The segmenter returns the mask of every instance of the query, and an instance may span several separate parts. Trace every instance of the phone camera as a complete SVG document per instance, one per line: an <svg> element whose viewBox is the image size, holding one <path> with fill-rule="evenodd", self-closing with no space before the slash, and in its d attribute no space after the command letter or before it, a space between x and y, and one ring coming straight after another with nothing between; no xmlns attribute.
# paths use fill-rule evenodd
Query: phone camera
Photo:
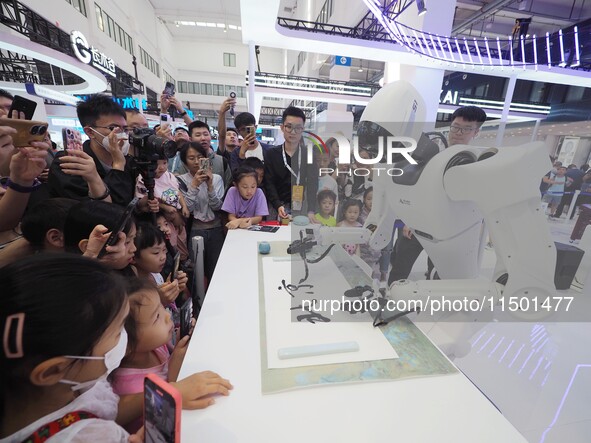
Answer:
<svg viewBox="0 0 591 443"><path fill-rule="evenodd" d="M234 91L230 91L229 93L229 97L233 99L236 98L236 92Z"/></svg>

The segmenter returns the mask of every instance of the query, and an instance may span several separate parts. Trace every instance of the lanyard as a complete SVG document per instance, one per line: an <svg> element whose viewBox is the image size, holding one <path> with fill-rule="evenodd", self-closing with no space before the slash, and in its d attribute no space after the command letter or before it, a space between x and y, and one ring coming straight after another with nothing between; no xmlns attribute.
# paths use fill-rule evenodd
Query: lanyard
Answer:
<svg viewBox="0 0 591 443"><path fill-rule="evenodd" d="M284 144L282 145L282 149L283 161L285 166L296 179L296 184L298 187L300 183L301 161L301 147L298 147L298 167L299 167L297 175L296 174L290 166L288 165L286 157Z"/></svg>

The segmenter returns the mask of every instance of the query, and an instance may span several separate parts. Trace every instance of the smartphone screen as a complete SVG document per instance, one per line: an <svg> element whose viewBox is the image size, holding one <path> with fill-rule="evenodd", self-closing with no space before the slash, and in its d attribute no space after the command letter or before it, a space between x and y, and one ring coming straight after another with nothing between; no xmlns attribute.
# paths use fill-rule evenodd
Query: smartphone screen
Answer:
<svg viewBox="0 0 591 443"><path fill-rule="evenodd" d="M191 332L191 323L193 316L193 304L192 299L190 296L183 305L180 310L180 321L181 319L180 328L180 337L179 339L184 337Z"/></svg>
<svg viewBox="0 0 591 443"><path fill-rule="evenodd" d="M172 386L162 380L158 380L156 375L150 374L144 380L144 409L145 443L176 443L180 442L180 418L181 400L180 393Z"/></svg>
<svg viewBox="0 0 591 443"><path fill-rule="evenodd" d="M200 161L200 171L202 171L207 172L211 167L209 158L201 158Z"/></svg>
<svg viewBox="0 0 591 443"><path fill-rule="evenodd" d="M107 253L106 246L112 246L116 244L119 238L119 233L122 232L125 227L129 221L138 202L140 198L136 197L127 205L124 213L118 221L115 228L111 233L105 244L99 253L97 258L101 258Z"/></svg>
<svg viewBox="0 0 591 443"><path fill-rule="evenodd" d="M18 95L15 95L9 112L8 117L12 118L12 111L24 112L23 113L26 120L32 120L35 111L38 104L34 101L30 100Z"/></svg>

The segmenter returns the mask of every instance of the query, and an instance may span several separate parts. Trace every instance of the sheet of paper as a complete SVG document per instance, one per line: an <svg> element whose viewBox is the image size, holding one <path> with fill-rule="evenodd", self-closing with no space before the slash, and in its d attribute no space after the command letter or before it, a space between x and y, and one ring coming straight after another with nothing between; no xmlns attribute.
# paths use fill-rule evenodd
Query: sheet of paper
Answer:
<svg viewBox="0 0 591 443"><path fill-rule="evenodd" d="M267 359L269 368L284 368L399 358L396 352L380 330L373 327L372 322L344 321L317 322L313 324L307 321L297 322L292 321L292 307L306 298L320 300L334 298L333 294L344 294L350 287L330 257L326 258L319 263L309 267L311 276L299 286L299 282L303 275L303 263L295 264L288 261L277 261L269 257L263 259L263 265L266 325ZM280 360L278 356L278 350L284 348L356 341L360 347L359 351ZM287 289L298 291L298 297L292 297Z"/></svg>

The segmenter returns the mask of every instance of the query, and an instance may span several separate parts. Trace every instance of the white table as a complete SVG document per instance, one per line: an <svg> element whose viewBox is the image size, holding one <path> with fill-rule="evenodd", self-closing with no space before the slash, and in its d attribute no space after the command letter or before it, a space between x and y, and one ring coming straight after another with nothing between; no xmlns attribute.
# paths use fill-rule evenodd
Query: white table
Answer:
<svg viewBox="0 0 591 443"><path fill-rule="evenodd" d="M233 382L234 389L229 397L218 397L214 405L204 410L182 411L182 442L243 442L247 443L276 442L360 442L364 443L405 442L452 442L505 443L526 441L516 430L462 373L414 379L313 387L289 392L266 395L261 394L257 245L258 241L290 241L290 228L282 228L276 233L260 233L238 230L229 232L182 368L180 378L205 370L213 370Z"/></svg>

